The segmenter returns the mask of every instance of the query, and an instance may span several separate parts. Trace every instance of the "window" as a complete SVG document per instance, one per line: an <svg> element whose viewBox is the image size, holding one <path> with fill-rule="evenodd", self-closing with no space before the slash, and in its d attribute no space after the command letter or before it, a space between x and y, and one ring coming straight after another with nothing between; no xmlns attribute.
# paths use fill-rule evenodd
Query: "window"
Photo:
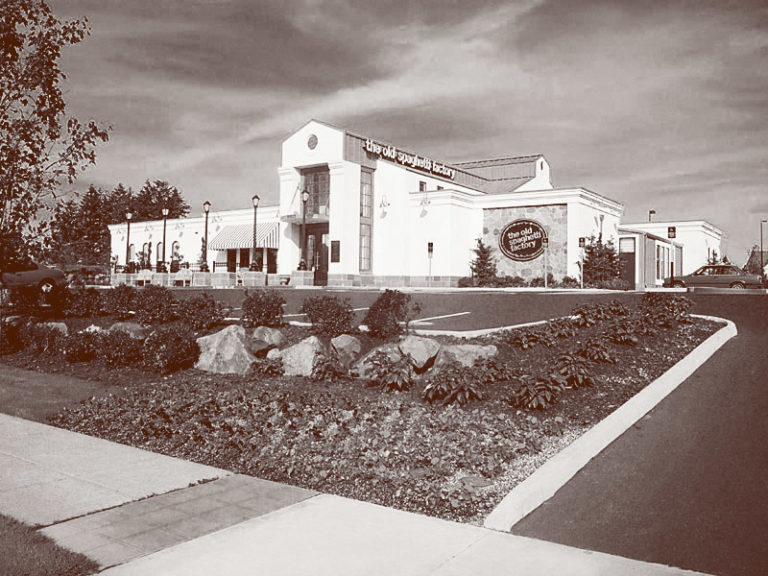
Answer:
<svg viewBox="0 0 768 576"><path fill-rule="evenodd" d="M360 189L360 204L359 257L359 268L360 272L371 272L372 247L373 204L374 193L373 182L373 172L364 168L361 172Z"/></svg>
<svg viewBox="0 0 768 576"><path fill-rule="evenodd" d="M327 167L319 168L302 172L302 189L309 191L309 197L306 205L307 215L328 215L330 191L330 174Z"/></svg>
<svg viewBox="0 0 768 576"><path fill-rule="evenodd" d="M437 187L438 192L439 191L444 190L444 187L439 185Z"/></svg>
<svg viewBox="0 0 768 576"><path fill-rule="evenodd" d="M427 188L427 183L424 181L419 181L419 192L426 192Z"/></svg>
<svg viewBox="0 0 768 576"><path fill-rule="evenodd" d="M668 271L669 267L669 256L670 254L669 247L658 244L656 246L656 280L662 280L669 275Z"/></svg>

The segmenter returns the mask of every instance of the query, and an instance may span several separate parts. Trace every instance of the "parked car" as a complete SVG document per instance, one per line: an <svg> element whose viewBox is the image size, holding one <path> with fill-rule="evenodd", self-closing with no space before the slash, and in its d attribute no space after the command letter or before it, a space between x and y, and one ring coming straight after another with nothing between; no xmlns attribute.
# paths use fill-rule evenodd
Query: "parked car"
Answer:
<svg viewBox="0 0 768 576"><path fill-rule="evenodd" d="M3 288L9 289L23 287L37 287L45 294L49 293L58 287L63 289L67 284L67 276L59 269L42 265L32 261L23 261L10 263L2 270L0 270L0 278Z"/></svg>
<svg viewBox="0 0 768 576"><path fill-rule="evenodd" d="M762 279L760 275L747 273L736 266L724 264L718 265L704 265L691 274L665 279L663 285L677 287L714 287L739 289L763 287Z"/></svg>

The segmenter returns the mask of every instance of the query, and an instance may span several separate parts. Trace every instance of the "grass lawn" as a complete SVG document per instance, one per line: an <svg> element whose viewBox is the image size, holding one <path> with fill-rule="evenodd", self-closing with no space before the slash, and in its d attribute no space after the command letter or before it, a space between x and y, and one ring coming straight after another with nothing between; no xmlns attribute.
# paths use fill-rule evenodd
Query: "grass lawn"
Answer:
<svg viewBox="0 0 768 576"><path fill-rule="evenodd" d="M41 534L30 527L0 514L0 574L7 576L76 576L92 574L98 570L98 565L83 555L74 553L60 547L49 538Z"/></svg>

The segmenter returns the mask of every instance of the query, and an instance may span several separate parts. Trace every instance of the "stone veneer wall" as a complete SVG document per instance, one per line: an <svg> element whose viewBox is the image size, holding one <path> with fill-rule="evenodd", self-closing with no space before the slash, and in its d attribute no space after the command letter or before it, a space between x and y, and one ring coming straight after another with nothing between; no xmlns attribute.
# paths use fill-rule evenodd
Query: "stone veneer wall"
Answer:
<svg viewBox="0 0 768 576"><path fill-rule="evenodd" d="M538 222L545 228L549 241L547 270L554 275L555 280L559 280L567 274L567 207L565 204L483 209L483 242L491 247L496 258L498 275L519 276L527 280L544 277L544 254L533 260L525 262L518 262L506 257L499 248L499 235L506 225L517 219L530 219Z"/></svg>

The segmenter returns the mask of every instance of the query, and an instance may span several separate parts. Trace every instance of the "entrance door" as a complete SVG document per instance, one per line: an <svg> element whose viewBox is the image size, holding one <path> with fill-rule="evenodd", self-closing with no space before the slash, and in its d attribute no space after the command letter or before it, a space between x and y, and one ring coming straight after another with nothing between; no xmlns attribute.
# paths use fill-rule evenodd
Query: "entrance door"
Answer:
<svg viewBox="0 0 768 576"><path fill-rule="evenodd" d="M237 271L237 250L233 249L227 249L227 272L231 272L233 273Z"/></svg>
<svg viewBox="0 0 768 576"><path fill-rule="evenodd" d="M329 261L328 238L328 234L319 234L316 236L315 247L315 258L314 285L319 286L323 286L327 285L328 279L328 265Z"/></svg>

